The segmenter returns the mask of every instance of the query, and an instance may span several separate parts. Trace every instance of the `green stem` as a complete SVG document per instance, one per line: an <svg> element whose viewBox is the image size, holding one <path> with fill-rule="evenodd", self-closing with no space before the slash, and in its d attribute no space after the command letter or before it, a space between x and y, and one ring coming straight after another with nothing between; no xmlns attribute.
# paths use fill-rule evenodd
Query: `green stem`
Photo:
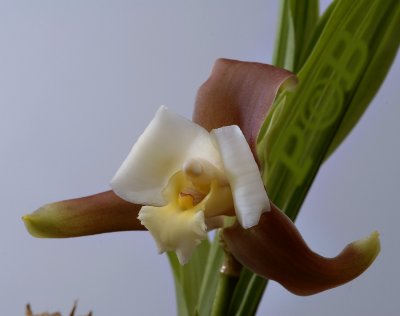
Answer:
<svg viewBox="0 0 400 316"><path fill-rule="evenodd" d="M254 274L250 271L244 268L242 272L231 301L229 309L227 315L244 316L253 315L251 311L256 311L261 299L268 281L269 280L261 279L265 282L259 285L261 286L252 286L254 282L258 282L258 276Z"/></svg>
<svg viewBox="0 0 400 316"><path fill-rule="evenodd" d="M227 315L228 310L232 296L239 278L235 275L228 275L222 272L221 272L218 286L213 306L211 312L210 316L222 316Z"/></svg>
<svg viewBox="0 0 400 316"><path fill-rule="evenodd" d="M228 315L229 307L239 279L242 268L242 266L230 252L227 247L224 241L223 235L221 229L218 234L219 240L219 244L223 251L224 255L224 259L220 271L217 290L216 289L216 294L211 311L210 316L223 316Z"/></svg>

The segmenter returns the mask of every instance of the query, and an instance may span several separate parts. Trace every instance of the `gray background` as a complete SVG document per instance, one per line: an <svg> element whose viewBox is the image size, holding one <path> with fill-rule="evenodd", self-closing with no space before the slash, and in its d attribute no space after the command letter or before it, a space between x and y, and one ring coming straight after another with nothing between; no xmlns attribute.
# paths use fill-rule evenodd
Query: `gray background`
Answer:
<svg viewBox="0 0 400 316"><path fill-rule="evenodd" d="M1 168L0 253L0 315L22 315L25 303L30 301L36 311L57 310L66 313L78 297L80 314L92 309L95 316L124 315L175 315L175 304L173 283L166 257L158 255L153 241L147 232L116 233L83 238L58 240L41 240L32 238L25 230L20 217L47 202L86 195L108 189L109 181L138 136L148 123L159 105L165 104L178 113L190 117L196 90L207 77L214 60L219 57L266 62L271 62L279 1L234 1L230 0L172 1L0 1L0 164ZM398 139L400 62L398 58L382 89L357 127L331 159L321 168L296 224L312 248L327 256L336 255L347 242L366 236L375 229L381 232L382 252L374 265L363 275L349 284L311 297L298 297L289 293L278 284L271 282L259 310L260 315L396 315L400 306L398 296L400 290L398 268L400 264L398 231L400 195L398 189L400 152Z"/></svg>

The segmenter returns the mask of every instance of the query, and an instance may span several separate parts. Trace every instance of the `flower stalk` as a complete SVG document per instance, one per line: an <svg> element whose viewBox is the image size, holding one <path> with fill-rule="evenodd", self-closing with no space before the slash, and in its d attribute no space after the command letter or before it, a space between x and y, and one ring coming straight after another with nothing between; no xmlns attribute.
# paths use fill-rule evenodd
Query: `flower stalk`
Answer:
<svg viewBox="0 0 400 316"><path fill-rule="evenodd" d="M224 240L222 229L219 232L220 245L223 250L224 258L219 274L218 288L217 288L215 297L211 311L211 316L219 316L228 315L228 311L233 294L239 278L242 267L240 263L236 259L230 252Z"/></svg>

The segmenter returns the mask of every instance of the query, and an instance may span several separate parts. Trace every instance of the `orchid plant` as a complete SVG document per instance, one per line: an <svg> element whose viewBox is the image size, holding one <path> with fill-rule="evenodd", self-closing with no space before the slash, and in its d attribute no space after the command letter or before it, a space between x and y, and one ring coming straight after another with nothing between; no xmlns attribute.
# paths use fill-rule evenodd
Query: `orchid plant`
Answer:
<svg viewBox="0 0 400 316"><path fill-rule="evenodd" d="M355 2L337 0L320 16L317 0L283 0L274 63L273 65L223 59L217 60L209 78L199 89L191 122L161 106L111 181L112 190L86 197L48 204L22 218L29 232L36 237L74 237L109 232L131 230L148 230L153 237L159 252L168 254L175 280L179 315L254 315L268 280L275 280L295 295L309 295L330 289L350 281L365 271L373 262L380 250L379 233L373 232L369 237L350 243L337 257L325 258L315 253L307 246L293 222L320 166L334 151L354 126L379 88L398 49L400 39L394 34L400 21L400 3L396 1L363 0ZM214 241L209 241L207 233L216 230Z"/></svg>

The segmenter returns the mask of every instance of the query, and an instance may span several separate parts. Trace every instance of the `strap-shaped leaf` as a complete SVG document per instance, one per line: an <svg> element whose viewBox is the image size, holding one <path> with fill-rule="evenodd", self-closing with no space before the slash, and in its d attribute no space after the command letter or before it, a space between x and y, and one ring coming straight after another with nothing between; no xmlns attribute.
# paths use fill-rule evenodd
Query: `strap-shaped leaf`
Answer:
<svg viewBox="0 0 400 316"><path fill-rule="evenodd" d="M199 316L206 316L210 315L211 308L213 304L218 283L219 279L219 271L221 267L223 260L223 252L219 244L219 238L217 233L211 245L207 260L207 263L204 272L199 294L197 305L197 312Z"/></svg>
<svg viewBox="0 0 400 316"><path fill-rule="evenodd" d="M174 253L168 253L168 257L171 265L174 277L176 297L177 299L177 311L179 316L196 315L198 308L198 301L200 294L200 290L210 252L210 242L206 238L198 247L187 264L181 266Z"/></svg>
<svg viewBox="0 0 400 316"><path fill-rule="evenodd" d="M181 281L181 276L182 272L181 270L181 266L175 253L173 252L167 252L167 255L169 260L173 275L174 279L175 290L177 309L177 314L180 316L188 316L189 314L188 307L186 302L186 298L183 285Z"/></svg>
<svg viewBox="0 0 400 316"><path fill-rule="evenodd" d="M281 5L280 20L278 26L276 43L273 61L273 65L292 71L296 73L300 69L303 64L301 59L310 41L318 20L319 14L319 0L282 0Z"/></svg>
<svg viewBox="0 0 400 316"><path fill-rule="evenodd" d="M331 155L334 151L351 131L359 120L378 91L386 76L395 57L399 47L400 41L399 31L400 21L400 6L398 0L393 6L391 1L386 1L387 8L382 13L379 27L371 28L370 35L370 41L369 45L370 57L367 63L367 67L362 76L354 93L350 98L348 102L348 108L345 115L328 151L327 157Z"/></svg>
<svg viewBox="0 0 400 316"><path fill-rule="evenodd" d="M380 28L380 39L388 32L392 34L391 23L386 22L389 17L398 19L398 15L389 14L389 11L398 11L400 6L399 1L391 1L391 5L378 1L364 1L355 2L339 1L310 57L300 73L298 90L294 93L285 92L280 95L261 130L258 141L258 156L263 166L263 177L269 193L276 195L272 200L292 218L294 218L323 159L329 146L349 108L351 102L356 94L360 83L369 69L369 65L375 56L370 47L376 43L377 38L371 35L375 29ZM374 86L374 78L370 76L370 84Z"/></svg>
<svg viewBox="0 0 400 316"><path fill-rule="evenodd" d="M337 1L333 1L319 18L317 23L311 35L310 36L308 43L303 43L304 47L303 47L299 62L300 67L302 67L303 66L310 55L321 35L321 34L325 27L336 5Z"/></svg>

